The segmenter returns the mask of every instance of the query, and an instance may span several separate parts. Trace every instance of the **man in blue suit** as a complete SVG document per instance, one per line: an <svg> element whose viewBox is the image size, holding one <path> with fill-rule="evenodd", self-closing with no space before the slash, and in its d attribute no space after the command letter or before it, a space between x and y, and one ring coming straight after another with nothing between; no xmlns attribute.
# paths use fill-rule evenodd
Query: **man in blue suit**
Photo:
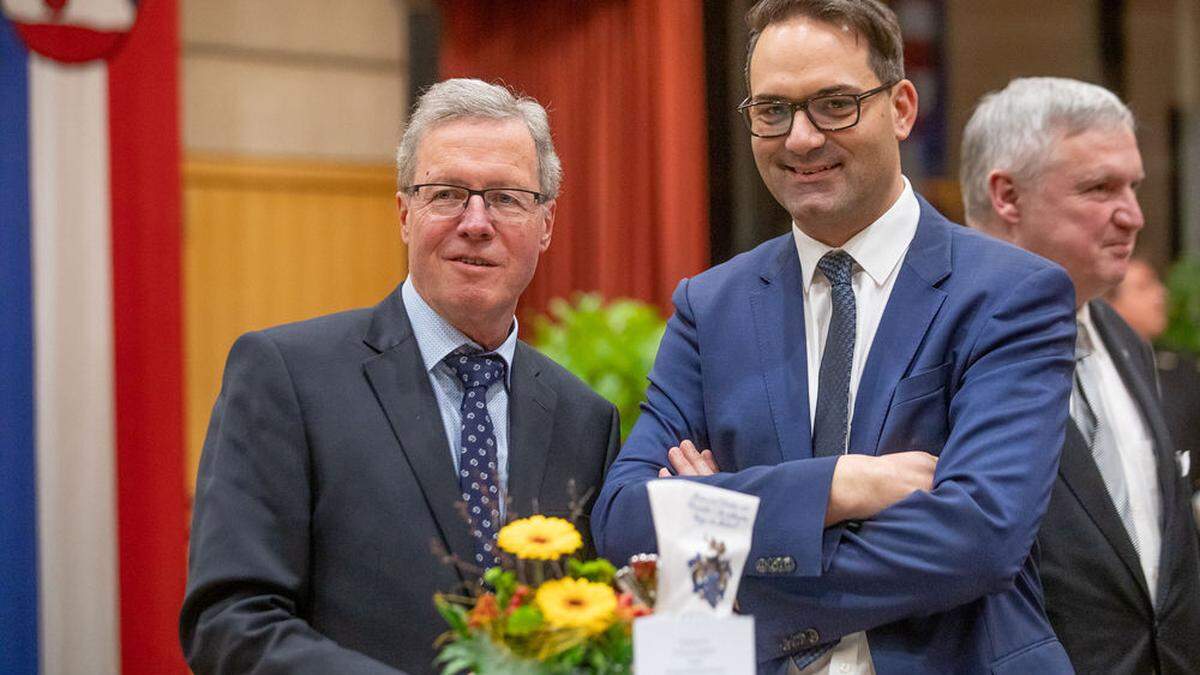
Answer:
<svg viewBox="0 0 1200 675"><path fill-rule="evenodd" d="M610 473L592 514L599 551L616 561L656 547L644 484L662 475L675 474L761 497L753 542L737 599L741 611L755 616L758 666L761 673L1071 673L1069 660L1046 619L1032 548L1054 478L1067 417L1074 347L1074 294L1066 272L1046 260L949 222L918 196L901 173L898 143L908 136L918 112L915 88L903 75L902 38L893 12L874 0L765 0L751 9L747 100L742 105L760 175L793 220L793 231L678 285L675 308L652 372L643 413Z"/></svg>

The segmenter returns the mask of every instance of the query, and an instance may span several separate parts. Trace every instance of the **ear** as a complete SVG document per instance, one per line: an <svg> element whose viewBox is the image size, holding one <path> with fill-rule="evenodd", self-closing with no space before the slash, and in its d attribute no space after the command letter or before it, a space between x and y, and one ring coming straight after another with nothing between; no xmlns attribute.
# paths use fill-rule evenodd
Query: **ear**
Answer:
<svg viewBox="0 0 1200 675"><path fill-rule="evenodd" d="M987 188L989 200L993 211L1000 220L1010 225L1020 222L1021 214L1020 189L1010 173L1000 170L993 170L987 177Z"/></svg>
<svg viewBox="0 0 1200 675"><path fill-rule="evenodd" d="M409 196L403 191L397 191L396 196L399 220L401 225L401 233L402 239L406 245L410 243L409 238L410 234L409 229L408 218L410 211L408 200Z"/></svg>
<svg viewBox="0 0 1200 675"><path fill-rule="evenodd" d="M540 241L540 251L545 252L548 248L551 241L556 210L556 200L549 200L542 206L545 210L546 214L543 221L543 230Z"/></svg>
<svg viewBox="0 0 1200 675"><path fill-rule="evenodd" d="M905 79L894 85L891 95L892 114L894 133L898 141L903 141L909 136L917 118L918 108L918 95L914 85L909 80Z"/></svg>

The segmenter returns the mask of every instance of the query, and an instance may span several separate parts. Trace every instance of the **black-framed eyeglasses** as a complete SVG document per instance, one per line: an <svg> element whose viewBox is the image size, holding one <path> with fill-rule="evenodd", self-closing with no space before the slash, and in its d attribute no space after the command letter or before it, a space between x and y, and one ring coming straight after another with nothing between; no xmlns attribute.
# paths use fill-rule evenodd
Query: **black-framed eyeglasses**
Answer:
<svg viewBox="0 0 1200 675"><path fill-rule="evenodd" d="M452 184L437 183L415 184L404 189L413 198L416 207L425 209L434 216L450 218L459 216L464 212L471 197L477 195L481 197L485 206L493 218L508 221L514 221L526 219L533 213L538 205L547 201L546 196L538 192L521 188L490 188L478 190Z"/></svg>
<svg viewBox="0 0 1200 675"><path fill-rule="evenodd" d="M771 100L756 101L747 99L737 107L752 135L766 138L784 136L791 132L796 110L803 110L813 126L822 131L837 131L853 127L860 121L862 101L894 86L899 81L893 81L858 94L831 94L814 96L801 101Z"/></svg>

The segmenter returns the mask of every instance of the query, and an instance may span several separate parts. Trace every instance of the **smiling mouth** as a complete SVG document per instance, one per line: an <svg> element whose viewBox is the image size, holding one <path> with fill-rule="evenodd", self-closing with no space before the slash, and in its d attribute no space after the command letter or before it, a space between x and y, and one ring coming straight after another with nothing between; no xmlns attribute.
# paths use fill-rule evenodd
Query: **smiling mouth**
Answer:
<svg viewBox="0 0 1200 675"><path fill-rule="evenodd" d="M792 173L804 176L813 176L821 174L836 168L840 166L839 162L816 167L808 168L793 167L785 164L785 168Z"/></svg>
<svg viewBox="0 0 1200 675"><path fill-rule="evenodd" d="M452 261L471 266L478 267L497 267L496 263L484 259L467 256L459 256L451 258Z"/></svg>

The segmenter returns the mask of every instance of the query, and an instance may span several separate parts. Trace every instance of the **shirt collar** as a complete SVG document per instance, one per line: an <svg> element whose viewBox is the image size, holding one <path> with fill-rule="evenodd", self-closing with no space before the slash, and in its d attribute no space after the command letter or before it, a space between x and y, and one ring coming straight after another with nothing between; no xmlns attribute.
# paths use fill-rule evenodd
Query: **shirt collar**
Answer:
<svg viewBox="0 0 1200 675"><path fill-rule="evenodd" d="M421 296L408 278L402 285L401 294L426 371L431 371L443 362L444 358L461 347L468 346L482 350L482 346L472 340L438 314ZM506 386L510 386L513 360L517 341L518 323L514 315L512 328L505 340L494 352L506 363Z"/></svg>
<svg viewBox="0 0 1200 675"><path fill-rule="evenodd" d="M1077 311L1077 322L1086 325L1091 330L1092 319L1090 312L1090 304L1085 302Z"/></svg>
<svg viewBox="0 0 1200 675"><path fill-rule="evenodd" d="M1077 345L1080 341L1089 348L1092 354L1102 353L1107 355L1107 350L1099 336L1090 311L1090 303L1085 302L1077 311L1076 315L1077 327L1077 331L1081 334L1077 336Z"/></svg>
<svg viewBox="0 0 1200 675"><path fill-rule="evenodd" d="M850 254L858 265L877 286L882 286L902 259L915 235L920 215L920 207L908 178L902 176L904 186L902 192L890 208L874 222L855 235L840 248ZM814 239L805 233L793 221L793 236L800 260L803 279L803 288L806 294L811 285L818 261L828 252L836 249Z"/></svg>

